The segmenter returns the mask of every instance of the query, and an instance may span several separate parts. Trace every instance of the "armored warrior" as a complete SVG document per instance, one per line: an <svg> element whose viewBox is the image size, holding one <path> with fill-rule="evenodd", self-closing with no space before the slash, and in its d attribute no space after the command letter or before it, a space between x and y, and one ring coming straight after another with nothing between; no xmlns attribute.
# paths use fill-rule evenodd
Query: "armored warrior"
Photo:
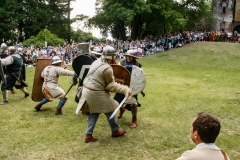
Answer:
<svg viewBox="0 0 240 160"><path fill-rule="evenodd" d="M88 110L87 115L88 113L88 123L86 131L85 143L98 141L98 139L92 136L96 123L100 113L104 113L107 119L111 129L112 133L112 137L116 137L123 136L126 132L125 130L121 130L116 120L116 117L109 119L115 109L119 104L110 96L109 92L117 92L126 95L131 95L132 91L128 86L122 85L114 81L114 79L112 67L110 66L111 62L115 59L116 53L115 49L110 46L106 46L103 51L102 57L99 59L93 62L87 75L84 80L83 84L82 95L80 99L78 104L78 108L82 108L82 110Z"/></svg>
<svg viewBox="0 0 240 160"><path fill-rule="evenodd" d="M40 101L40 103L35 106L36 111L40 111L42 105L47 103L53 101L54 98L59 98L60 100L55 112L55 115L60 115L65 114L62 112L62 108L66 102L68 98L67 98L66 94L63 89L58 86L58 81L60 76L72 76L73 78L73 84L75 85L78 83L77 78L77 77L74 71L72 71L62 68L61 66L63 62L61 58L58 56L54 56L52 60L52 64L44 68L41 74L41 77L45 79L44 80L42 87L42 91L45 98Z"/></svg>
<svg viewBox="0 0 240 160"><path fill-rule="evenodd" d="M137 115L138 107L142 106L138 103L137 96L138 95L133 95L132 98L126 101L125 102L126 105L120 108L120 112L117 118L120 119L125 111L125 109L131 111L132 117L132 122L130 126L131 129L137 127ZM118 63L120 65L125 67L128 66L134 65L140 68L143 66L136 60L138 58L137 54L137 50L128 50L126 54L125 53L126 58ZM120 103L124 98L124 95L117 93L116 93L114 97L114 99Z"/></svg>
<svg viewBox="0 0 240 160"><path fill-rule="evenodd" d="M0 53L0 59L3 59L7 57L8 55L8 46L4 43L1 44ZM3 69L5 75L6 73L6 66L3 66ZM0 76L0 81L1 83L2 79Z"/></svg>
<svg viewBox="0 0 240 160"><path fill-rule="evenodd" d="M22 65L23 61L20 55L16 53L16 48L13 46L11 46L8 48L9 52L9 56L3 59L1 59L1 62L3 66L6 66L6 78L7 84L5 84L5 82L2 83L1 88L2 93L3 97L3 101L4 102L0 103L2 105L4 105L8 103L8 95L7 90L12 90L15 85L16 81L20 78Z"/></svg>
<svg viewBox="0 0 240 160"><path fill-rule="evenodd" d="M26 61L25 57L22 52L22 48L18 47L20 48L16 47L16 53L20 55L23 61L21 71L20 78L16 80L19 82L16 86L15 84L15 88L17 89L20 89L24 94L24 98L28 97L29 95L29 94L26 88L27 86L26 82L25 84L26 76L26 69L25 67ZM13 88L11 91L12 94L15 94L15 92Z"/></svg>
<svg viewBox="0 0 240 160"><path fill-rule="evenodd" d="M8 46L4 43L2 43L1 46L0 51L0 55L1 59L6 58L8 55L8 48L7 50Z"/></svg>

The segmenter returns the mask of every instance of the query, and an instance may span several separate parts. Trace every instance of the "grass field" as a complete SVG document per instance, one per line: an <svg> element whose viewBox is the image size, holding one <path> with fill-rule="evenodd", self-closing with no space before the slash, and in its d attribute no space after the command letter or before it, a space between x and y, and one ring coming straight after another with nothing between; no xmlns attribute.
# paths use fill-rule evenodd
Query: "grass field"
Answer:
<svg viewBox="0 0 240 160"><path fill-rule="evenodd" d="M138 118L138 127L134 129L130 129L131 116L130 112L125 112L122 118L118 120L121 127L127 131L125 136L117 138L112 138L110 128L104 115L100 116L94 131L94 136L99 138L99 142L84 144L86 124L87 126L87 117L82 115L75 115L75 110L77 105L74 100L76 90L76 86L72 88L68 96L69 98L63 109L66 115L60 116L54 116L55 109L58 103L57 99L50 103L45 104L41 112L36 112L33 107L38 103L31 100L31 96L25 99L23 94L19 89L15 95L9 94L9 105L0 106L1 119L0 124L0 159L7 160L91 160L110 160L114 159L129 160L171 160L180 156L184 151L195 147L189 136L190 123L198 112L208 112L216 116L220 121L222 126L220 134L215 144L228 154L231 160L240 160L240 89L239 85L240 75L240 45L235 43L196 42L187 45L181 48L159 53L154 55L141 58L138 62L142 63L147 80L147 84L145 89L146 97L139 96L139 101L143 107L139 107ZM27 81L29 94L32 92L32 86L35 69L29 67L27 70ZM61 77L59 85L67 91L71 84L71 77Z"/></svg>

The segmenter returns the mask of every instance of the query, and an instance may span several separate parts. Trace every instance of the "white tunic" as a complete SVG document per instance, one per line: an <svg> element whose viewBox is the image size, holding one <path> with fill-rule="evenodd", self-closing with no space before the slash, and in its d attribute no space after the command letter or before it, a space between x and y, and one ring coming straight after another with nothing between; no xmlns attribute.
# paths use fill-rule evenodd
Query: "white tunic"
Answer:
<svg viewBox="0 0 240 160"><path fill-rule="evenodd" d="M115 81L114 79L112 67L108 64L104 62L103 63L101 59L97 59L99 60L94 61L91 66L89 72L89 73L98 66L97 70L90 75L87 75L85 79L84 80L83 87L81 99L79 100L78 107L84 105L86 101L89 108L90 113L108 113L113 112L118 105L119 105L118 102L113 99L108 92L115 92L127 95L129 91L130 90L128 86L122 85L116 82Z"/></svg>
<svg viewBox="0 0 240 160"><path fill-rule="evenodd" d="M42 88L42 92L46 86L52 97L52 98L56 98L64 96L65 94L64 90L58 86L59 75L60 76L72 76L74 75L74 71L67 70L62 68L63 67L57 66L52 65L50 66L45 67L40 76L44 78L44 80ZM50 100L52 100L51 98Z"/></svg>

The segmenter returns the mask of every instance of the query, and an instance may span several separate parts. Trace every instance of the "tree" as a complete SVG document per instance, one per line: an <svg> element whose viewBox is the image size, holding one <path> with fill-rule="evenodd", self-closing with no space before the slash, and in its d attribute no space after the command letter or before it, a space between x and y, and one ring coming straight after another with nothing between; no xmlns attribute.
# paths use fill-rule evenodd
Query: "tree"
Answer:
<svg viewBox="0 0 240 160"><path fill-rule="evenodd" d="M28 39L25 41L23 41L23 45L26 46L30 46L32 44L35 46L42 46L42 48L45 44L45 39L47 42L49 47L50 46L54 46L63 45L65 42L65 40L60 38L56 35L52 33L47 29L45 29L41 31L35 36L32 36Z"/></svg>
<svg viewBox="0 0 240 160"><path fill-rule="evenodd" d="M1 0L0 13L1 13L0 18L0 37L4 39L5 41L8 40L13 44L15 44L19 41L23 41L34 35L38 34L39 32L47 26L48 29L60 37L65 39L66 41L70 41L70 25L72 21L69 16L71 10L69 3L74 0L13 0Z"/></svg>
<svg viewBox="0 0 240 160"><path fill-rule="evenodd" d="M95 37L91 34L93 33L87 32L83 32L83 31L79 29L75 32L73 32L72 37L73 41L79 43L85 42L89 42L91 40L97 40L99 39Z"/></svg>
<svg viewBox="0 0 240 160"><path fill-rule="evenodd" d="M181 30L185 28L193 28L197 22L198 22L209 13L206 0L190 0L182 1L182 3L179 3L173 0L96 0L96 15L88 20L88 26L93 26L99 28L104 34L111 33L113 37L119 39L126 40L128 34L133 40L143 38L147 35L157 35L169 32L173 32Z"/></svg>
<svg viewBox="0 0 240 160"><path fill-rule="evenodd" d="M131 30L130 31L129 35L133 37L131 38L137 39L142 29L143 23L142 15L146 12L150 12L149 7L143 0L110 0L102 1L98 0L96 4L96 5L101 4L101 7L97 7L97 15L89 19L89 25L91 26L95 26L101 29L102 33L112 33L112 36L119 39L126 40L127 38L127 29Z"/></svg>

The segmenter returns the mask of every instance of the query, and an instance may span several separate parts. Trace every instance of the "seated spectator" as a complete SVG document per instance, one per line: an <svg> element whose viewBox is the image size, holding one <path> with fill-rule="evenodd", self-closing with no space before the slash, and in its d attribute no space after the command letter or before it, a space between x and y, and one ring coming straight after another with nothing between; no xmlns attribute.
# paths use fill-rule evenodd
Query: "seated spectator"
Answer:
<svg viewBox="0 0 240 160"><path fill-rule="evenodd" d="M216 139L219 134L221 126L219 120L215 117L214 116L203 112L198 114L196 118L195 117L191 125L190 134L192 140L195 144L197 148L184 152L181 157L180 157L176 160L229 160L229 159L225 153L214 144Z"/></svg>

